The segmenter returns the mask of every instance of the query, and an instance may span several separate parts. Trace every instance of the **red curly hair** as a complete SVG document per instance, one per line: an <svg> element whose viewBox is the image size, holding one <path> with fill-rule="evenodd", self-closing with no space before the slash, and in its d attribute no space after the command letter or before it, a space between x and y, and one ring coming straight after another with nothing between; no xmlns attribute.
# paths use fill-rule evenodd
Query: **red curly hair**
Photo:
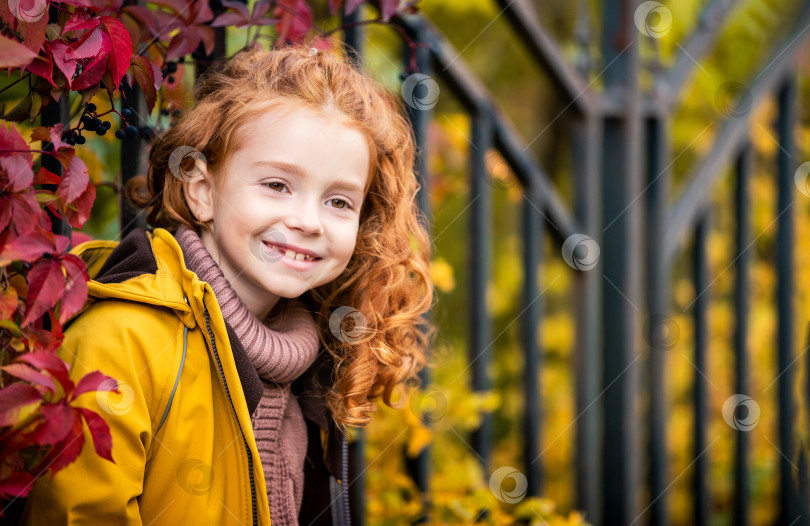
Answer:
<svg viewBox="0 0 810 526"><path fill-rule="evenodd" d="M174 232L181 222L199 233L203 225L191 214L180 179L171 175L168 158L180 146L190 146L202 153L213 172L224 165L240 140L239 132L258 110L281 103L317 111L336 110L346 124L363 132L368 139L370 152L369 179L360 217L356 247L344 273L331 282L306 292L302 298L312 312L316 312L321 342L334 359L333 384L327 390L327 403L340 430L369 424L378 397L392 408L391 397L397 387L419 385L418 371L426 365L426 355L436 328L421 316L429 310L435 297L429 270L431 245L416 198L420 186L413 170L416 149L412 131L398 98L376 81L356 70L335 54L321 51L311 54L303 47L289 46L268 51L244 50L208 69L194 88L195 105L151 145L149 175L131 180L126 193L134 206L147 209L147 223ZM358 310L366 320L361 335L350 329L351 338L333 338L329 323L331 314L342 305Z"/></svg>

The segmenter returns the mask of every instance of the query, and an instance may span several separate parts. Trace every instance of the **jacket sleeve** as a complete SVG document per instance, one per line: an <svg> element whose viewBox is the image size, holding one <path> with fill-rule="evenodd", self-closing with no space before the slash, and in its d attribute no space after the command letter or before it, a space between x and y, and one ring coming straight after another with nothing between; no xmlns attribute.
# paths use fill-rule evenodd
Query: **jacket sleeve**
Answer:
<svg viewBox="0 0 810 526"><path fill-rule="evenodd" d="M145 305L116 300L106 300L94 304L70 325L58 354L71 366L71 377L75 383L87 373L97 370L119 381L120 394L110 392L86 393L79 396L74 405L94 410L108 423L112 439L112 462L96 455L89 430L84 430L85 442L77 459L51 477L46 473L38 479L30 492L22 518L22 524L35 525L63 524L68 525L141 525L139 497L142 493L145 469L152 439L153 420L161 401L162 383L156 379L163 375L160 363L149 364L148 359L146 334L158 352L166 345L165 357L171 359L171 339L175 337L174 331L154 329L155 308ZM172 338L165 339L169 332Z"/></svg>

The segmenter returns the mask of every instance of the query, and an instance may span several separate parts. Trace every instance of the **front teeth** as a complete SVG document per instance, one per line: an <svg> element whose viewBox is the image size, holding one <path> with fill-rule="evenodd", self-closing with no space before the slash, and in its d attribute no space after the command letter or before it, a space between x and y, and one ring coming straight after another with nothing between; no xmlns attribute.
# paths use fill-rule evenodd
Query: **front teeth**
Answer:
<svg viewBox="0 0 810 526"><path fill-rule="evenodd" d="M311 256L293 252L295 251L288 250L285 252L285 256L290 258L293 259L301 261L302 260L308 261L312 261L313 259Z"/></svg>

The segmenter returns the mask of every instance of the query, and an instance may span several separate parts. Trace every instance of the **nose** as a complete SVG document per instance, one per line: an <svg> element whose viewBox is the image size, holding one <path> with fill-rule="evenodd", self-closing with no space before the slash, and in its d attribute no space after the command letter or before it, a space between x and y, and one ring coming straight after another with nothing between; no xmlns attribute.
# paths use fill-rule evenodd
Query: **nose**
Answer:
<svg viewBox="0 0 810 526"><path fill-rule="evenodd" d="M296 229L307 235L323 234L323 225L319 212L318 203L311 200L302 200L288 214L285 222L288 228L292 229Z"/></svg>

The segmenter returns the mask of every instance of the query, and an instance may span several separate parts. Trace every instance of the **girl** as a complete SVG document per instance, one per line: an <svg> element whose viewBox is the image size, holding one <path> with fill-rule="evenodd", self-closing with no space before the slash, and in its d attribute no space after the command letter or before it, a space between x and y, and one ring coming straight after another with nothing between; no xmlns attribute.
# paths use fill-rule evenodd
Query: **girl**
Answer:
<svg viewBox="0 0 810 526"><path fill-rule="evenodd" d="M70 323L60 352L76 378L97 369L117 380L119 393L104 392L78 400L104 417L112 433L113 463L84 448L77 460L52 477L37 480L23 514L27 524L271 524L348 524L346 428L366 426L380 397L389 407L394 389L415 384L435 329L422 318L434 300L429 271L430 244L415 199L419 186L413 170L415 150L412 133L396 98L330 53L289 47L266 52L245 50L205 74L195 87L195 106L152 145L148 178L127 188L132 204L147 209L148 228L136 229L119 242L94 240L72 249L87 262L90 278L88 304Z"/></svg>

